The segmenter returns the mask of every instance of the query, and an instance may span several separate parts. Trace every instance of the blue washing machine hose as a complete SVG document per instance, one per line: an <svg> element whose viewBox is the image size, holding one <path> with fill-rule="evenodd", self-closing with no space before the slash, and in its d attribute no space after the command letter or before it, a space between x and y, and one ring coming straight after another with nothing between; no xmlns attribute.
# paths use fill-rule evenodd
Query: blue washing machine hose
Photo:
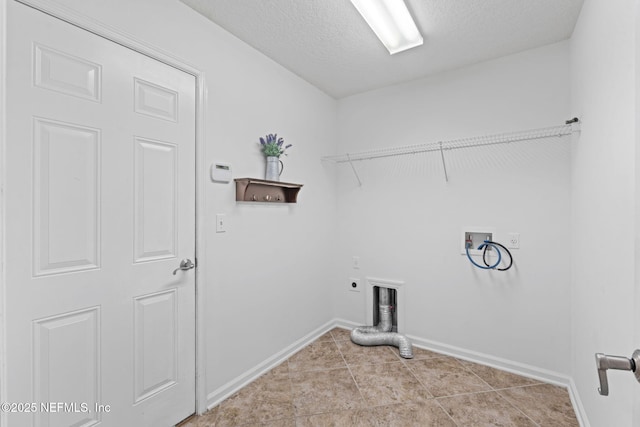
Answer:
<svg viewBox="0 0 640 427"><path fill-rule="evenodd" d="M479 250L485 249L489 247L493 247L497 251L498 257L496 263L492 265L488 265L484 266L477 263L473 260L469 252L469 247L471 246L468 242L465 247L467 257L472 264L478 268L483 269L495 269L500 263L502 259L501 251L497 245L492 242L486 240L478 247L478 251Z"/></svg>

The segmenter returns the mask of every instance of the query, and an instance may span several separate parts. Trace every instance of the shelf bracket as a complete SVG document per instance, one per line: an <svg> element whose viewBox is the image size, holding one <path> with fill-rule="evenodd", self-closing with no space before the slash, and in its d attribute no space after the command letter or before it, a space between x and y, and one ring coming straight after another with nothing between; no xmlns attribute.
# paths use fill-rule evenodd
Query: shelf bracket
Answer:
<svg viewBox="0 0 640 427"><path fill-rule="evenodd" d="M439 146L441 157L443 168L445 178L445 182L448 182L448 177L445 159L443 149L443 142L438 142Z"/></svg>
<svg viewBox="0 0 640 427"><path fill-rule="evenodd" d="M252 178L234 178L236 185L236 202L258 202L281 203L296 203L298 193L303 185L298 184Z"/></svg>
<svg viewBox="0 0 640 427"><path fill-rule="evenodd" d="M356 169L348 153L347 154L347 158L349 163L358 182L359 186L362 186L362 183L360 179Z"/></svg>

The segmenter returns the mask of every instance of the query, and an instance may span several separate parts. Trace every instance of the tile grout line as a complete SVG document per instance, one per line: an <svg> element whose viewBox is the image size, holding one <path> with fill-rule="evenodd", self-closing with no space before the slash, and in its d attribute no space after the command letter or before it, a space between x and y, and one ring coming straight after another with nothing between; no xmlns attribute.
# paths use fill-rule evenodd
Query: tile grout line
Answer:
<svg viewBox="0 0 640 427"><path fill-rule="evenodd" d="M364 407L367 403L361 390L351 370L351 368L347 362L345 357L337 343L337 341L333 335L334 334L331 334L337 349L341 356L356 387L361 398Z"/></svg>
<svg viewBox="0 0 640 427"><path fill-rule="evenodd" d="M332 343L335 345L343 361L344 365L348 370L362 400L362 403L366 405L367 402L364 398L356 380L355 379L348 364L337 343L340 341L349 341L347 340L339 340L335 338L333 334L329 331L331 339L323 342ZM307 417L318 415L327 414L331 414L335 412L334 410L323 410L323 411L297 415L294 407L294 421L297 425L298 418ZM335 367L331 368L319 369L304 370L298 372L317 372L337 370L343 370L345 367ZM357 409L364 409L364 405L363 407ZM291 377L289 374L289 378L291 381ZM293 389L292 392L293 395Z"/></svg>
<svg viewBox="0 0 640 427"><path fill-rule="evenodd" d="M431 398L434 402L445 414L451 421L455 426L460 427L458 423L454 420L448 412L440 403L437 399L425 384L416 376L414 371L411 368L404 358L400 358L402 362L409 372L424 389L432 396ZM419 360L427 360L425 359L416 359Z"/></svg>
<svg viewBox="0 0 640 427"><path fill-rule="evenodd" d="M453 359L466 371L477 378L491 390L494 391L494 388L486 381L466 366L460 360L456 358Z"/></svg>
<svg viewBox="0 0 640 427"><path fill-rule="evenodd" d="M294 426L297 425L297 420L296 409L294 403L294 399L293 384L291 376L291 372L289 364L289 360L291 356L286 359L287 367L287 377L289 385L290 393L290 403L292 410L293 416Z"/></svg>
<svg viewBox="0 0 640 427"><path fill-rule="evenodd" d="M473 371L470 366L467 366L459 360L455 359L465 370L472 374L479 379L491 389L485 392L491 391L495 393L502 400L508 403L512 407L522 414L537 426L539 427L539 424L530 417L518 407L498 393L498 390L503 390L513 388L517 388L524 387L532 385L528 385L517 387L509 387L497 389L490 384ZM481 392L476 392L474 393L465 393L468 394L477 394ZM445 397L452 397L450 396L442 396Z"/></svg>
<svg viewBox="0 0 640 427"><path fill-rule="evenodd" d="M541 425L534 420L526 413L521 409L510 401L504 397L499 393L496 390L496 394L500 397L499 398L506 402L514 408L521 413L538 427ZM517 387L512 387L515 388L519 388Z"/></svg>
<svg viewBox="0 0 640 427"><path fill-rule="evenodd" d="M447 416L455 425L456 426L461 427L453 418L449 413L442 405L438 400L438 399L434 397L433 399L434 401L441 409Z"/></svg>
<svg viewBox="0 0 640 427"><path fill-rule="evenodd" d="M491 390L497 394L499 398L507 402L510 406L514 408L537 426L539 427L539 424L521 409L497 392L500 390L503 390L519 388L535 386L540 384L528 384L520 386L496 388L491 385L472 370L470 366L467 366L458 359L454 359L465 369L478 378L483 382L489 386ZM472 394L471 392L466 394Z"/></svg>
<svg viewBox="0 0 640 427"><path fill-rule="evenodd" d="M540 427L538 423L536 422L519 408L502 396L496 391L501 390L539 385L540 384L530 384L522 386L509 387L497 389L492 386L486 381L478 375L469 367L455 358L453 358L465 371L477 378L489 388L488 390L474 391L476 392L460 393L443 396L433 396L433 399L438 406L447 414L454 424L458 425L445 408L440 404L440 399L449 398L458 396L471 395L493 392L499 396L499 398L505 401L534 424L535 426ZM405 364L409 370L423 387L427 388L414 373L414 372L406 361ZM427 359L419 359L423 361Z"/></svg>
<svg viewBox="0 0 640 427"><path fill-rule="evenodd" d="M288 403L292 409L293 418L295 421L295 409L293 406L293 390L291 378L289 374L289 368L288 359L286 359L287 367L287 374L274 374L273 372L279 365L271 369L245 386L233 395L218 405L218 407L235 395L239 394L241 391L246 390L253 384L254 385L258 383L258 381L273 382L275 379L286 378L289 386L289 401ZM260 403L286 403L284 402L276 402L262 397L259 395L255 398L255 402ZM260 421L260 423L278 421L288 419L290 418L286 416L281 417L277 417L267 421ZM219 408L214 421L214 426L219 420L223 411ZM245 427L253 425L255 424L252 422L244 424L236 427Z"/></svg>
<svg viewBox="0 0 640 427"><path fill-rule="evenodd" d="M431 391L418 377L415 373L414 371L406 360L402 358L401 360L406 367L413 376L424 389L426 389L428 393L432 396L432 399L435 399L436 397ZM417 360L427 360L425 359L414 359Z"/></svg>

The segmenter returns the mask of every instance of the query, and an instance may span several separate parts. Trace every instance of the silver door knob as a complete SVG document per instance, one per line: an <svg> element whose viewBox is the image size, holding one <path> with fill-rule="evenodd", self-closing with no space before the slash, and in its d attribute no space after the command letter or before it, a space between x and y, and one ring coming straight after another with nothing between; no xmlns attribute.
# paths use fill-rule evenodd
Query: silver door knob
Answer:
<svg viewBox="0 0 640 427"><path fill-rule="evenodd" d="M628 358L620 356L612 356L601 353L596 353L595 357L600 385L598 389L599 393L604 396L608 396L609 393L607 375L606 371L609 369L633 371L636 379L640 383L640 350L635 350L631 358Z"/></svg>
<svg viewBox="0 0 640 427"><path fill-rule="evenodd" d="M180 270L189 270L195 268L195 264L189 259L183 259L180 263L179 267L173 271L173 275L177 275L175 274Z"/></svg>

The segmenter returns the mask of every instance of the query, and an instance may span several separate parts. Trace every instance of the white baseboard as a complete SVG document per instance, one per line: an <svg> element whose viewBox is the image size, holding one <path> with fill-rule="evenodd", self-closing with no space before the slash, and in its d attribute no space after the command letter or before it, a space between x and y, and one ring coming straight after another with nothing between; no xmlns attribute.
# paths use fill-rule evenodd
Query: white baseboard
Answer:
<svg viewBox="0 0 640 427"><path fill-rule="evenodd" d="M481 353L410 335L406 335L416 347L417 347L488 366L539 381L567 388L576 416L581 427L590 427L590 425L573 379L566 375L549 370ZM335 326L347 328L352 328L360 325L344 319L335 319Z"/></svg>
<svg viewBox="0 0 640 427"><path fill-rule="evenodd" d="M575 412L581 427L590 427L585 411L572 378L566 375L549 370L470 350L410 335L406 335L413 343L417 347L488 366L539 381L567 388ZM344 319L336 318L326 323L303 337L281 351L210 393L207 397L207 408L210 409L265 373L272 369L330 330L336 327L351 329L361 325Z"/></svg>
<svg viewBox="0 0 640 427"><path fill-rule="evenodd" d="M212 408L244 387L265 373L274 368L312 342L333 328L336 324L336 320L331 320L296 341L282 350L237 377L211 392L207 394L207 410Z"/></svg>
<svg viewBox="0 0 640 427"><path fill-rule="evenodd" d="M570 377L556 372L525 364L465 349L411 335L407 335L414 346L446 355L492 367L543 382L568 388L571 381ZM335 319L335 326L350 328L360 326L352 322L341 319Z"/></svg>
<svg viewBox="0 0 640 427"><path fill-rule="evenodd" d="M407 336L415 346L465 360L477 363L547 383L563 387L568 388L570 383L570 377L566 375L542 368L486 354L430 340L410 335Z"/></svg>
<svg viewBox="0 0 640 427"><path fill-rule="evenodd" d="M340 327L346 329L352 329L359 326L363 326L363 324L350 321L343 319L337 318L333 320L334 326L335 327Z"/></svg>
<svg viewBox="0 0 640 427"><path fill-rule="evenodd" d="M591 427L587 417L584 407L577 391L577 388L572 378L571 377L569 387L569 393L575 413L581 427Z"/></svg>

